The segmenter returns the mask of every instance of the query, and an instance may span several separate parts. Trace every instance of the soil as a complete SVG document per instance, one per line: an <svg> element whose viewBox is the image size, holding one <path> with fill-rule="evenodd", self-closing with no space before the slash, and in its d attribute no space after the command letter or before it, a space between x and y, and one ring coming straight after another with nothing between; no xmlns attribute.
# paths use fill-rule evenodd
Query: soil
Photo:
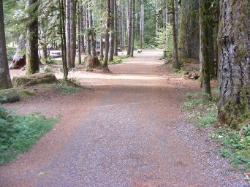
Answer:
<svg viewBox="0 0 250 187"><path fill-rule="evenodd" d="M187 93L199 91L199 82L186 79L179 75L171 72L159 59L162 52L155 50L145 50L134 58L127 59L123 64L109 66L111 73L105 74L98 72L85 72L78 70L70 71L70 77L75 78L85 87L80 93L69 95L61 95L55 92L40 92L37 96L26 99L18 103L3 105L7 108L15 111L20 114L27 114L38 112L49 117L60 116L60 122L28 152L22 155L14 162L0 167L0 186L7 187L27 187L31 186L40 187L78 186L103 187L201 187L208 186L212 187L223 186L228 187L247 186L242 175L231 167L229 163L218 155L216 150L217 146L209 140L208 134L200 131L186 121L182 112L181 107ZM56 76L60 78L61 74L59 72Z"/></svg>

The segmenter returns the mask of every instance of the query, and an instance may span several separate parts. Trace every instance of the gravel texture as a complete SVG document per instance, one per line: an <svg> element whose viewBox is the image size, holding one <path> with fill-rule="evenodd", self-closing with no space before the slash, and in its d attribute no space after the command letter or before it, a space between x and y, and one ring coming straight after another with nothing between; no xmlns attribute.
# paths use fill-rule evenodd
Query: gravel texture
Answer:
<svg viewBox="0 0 250 187"><path fill-rule="evenodd" d="M248 186L239 172L233 171L230 165L216 153L216 145L209 141L206 131L200 131L186 122L181 111L181 106L185 95L188 91L198 89L198 84L189 80L185 80L163 68L162 62L157 60L162 53L155 51L146 51L132 59L128 59L124 64L110 66L112 74L107 74L76 72L70 76L78 78L81 83L92 88L71 96L41 96L34 99L16 104L6 105L6 108L15 109L21 113L40 112L46 115L61 115L61 121L55 128L38 142L31 151L21 156L13 163L0 167L0 186L7 187L25 187L29 186L42 187L71 187L75 186L94 187L218 187L244 187Z"/></svg>

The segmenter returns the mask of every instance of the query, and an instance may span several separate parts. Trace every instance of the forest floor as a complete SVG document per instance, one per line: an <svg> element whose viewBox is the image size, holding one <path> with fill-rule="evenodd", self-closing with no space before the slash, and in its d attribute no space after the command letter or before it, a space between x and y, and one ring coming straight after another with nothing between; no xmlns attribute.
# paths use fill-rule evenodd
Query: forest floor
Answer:
<svg viewBox="0 0 250 187"><path fill-rule="evenodd" d="M60 116L60 122L28 152L22 155L14 162L0 167L0 186L6 187L53 186L130 187L189 187L246 186L242 175L231 167L229 163L217 154L217 145L211 141L206 133L189 124L181 110L183 102L187 93L199 91L199 82L184 79L180 74L172 73L160 59L161 51L153 50L145 50L134 58L126 59L124 63L116 65L110 65L111 74L105 74L94 72L72 71L70 77L77 78L84 87L80 92L68 95L61 95L54 92L44 92L15 104L5 104L5 108L17 111L18 114L27 114L38 112L46 116Z"/></svg>

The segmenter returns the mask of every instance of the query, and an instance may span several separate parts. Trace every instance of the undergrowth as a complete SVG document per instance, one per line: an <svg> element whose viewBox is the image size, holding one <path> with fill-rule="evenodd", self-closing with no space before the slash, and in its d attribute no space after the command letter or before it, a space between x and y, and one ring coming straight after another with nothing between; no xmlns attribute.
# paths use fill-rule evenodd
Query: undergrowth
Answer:
<svg viewBox="0 0 250 187"><path fill-rule="evenodd" d="M119 64L123 63L123 60L129 57L127 56L114 56L114 57L113 61L109 62L109 64Z"/></svg>
<svg viewBox="0 0 250 187"><path fill-rule="evenodd" d="M60 82L56 84L56 90L63 94L64 95L70 95L75 94L81 91L82 88L79 83L78 83L74 80L70 80L66 81L60 81Z"/></svg>
<svg viewBox="0 0 250 187"><path fill-rule="evenodd" d="M243 128L244 133L243 131L242 133L236 130L234 130L227 128L223 128L217 129L215 133L211 135L211 139L212 138L222 145L222 146L219 151L220 155L224 157L229 159L232 164L239 169L245 172L250 172L250 122L248 125Z"/></svg>
<svg viewBox="0 0 250 187"><path fill-rule="evenodd" d="M199 126L197 127L204 128L209 127L213 125L217 122L217 107L216 103L217 99L218 98L214 97L211 99L202 99L205 97L200 94L188 94L187 96L187 100L184 102L183 109L188 112L188 118L193 122Z"/></svg>
<svg viewBox="0 0 250 187"><path fill-rule="evenodd" d="M38 141L38 139L50 130L51 130L53 126L57 121L56 119L47 119L39 114L35 114L27 116L20 116L14 115L10 113L4 109L0 107L0 165L5 164L15 159L18 155L23 153L29 150L32 146L34 144Z"/></svg>
<svg viewBox="0 0 250 187"><path fill-rule="evenodd" d="M214 127L213 132L210 136L212 139L221 145L219 152L220 155L228 159L232 164L234 166L244 172L250 172L250 122L245 123L244 127L239 131L226 126L215 127L215 124L217 124L217 113L218 109L217 107L218 95L218 91L214 89L213 93L213 97L210 99L203 99L205 98L201 93L195 94L188 94L186 100L183 105L183 109L187 114L189 120L198 126L198 128L205 128Z"/></svg>

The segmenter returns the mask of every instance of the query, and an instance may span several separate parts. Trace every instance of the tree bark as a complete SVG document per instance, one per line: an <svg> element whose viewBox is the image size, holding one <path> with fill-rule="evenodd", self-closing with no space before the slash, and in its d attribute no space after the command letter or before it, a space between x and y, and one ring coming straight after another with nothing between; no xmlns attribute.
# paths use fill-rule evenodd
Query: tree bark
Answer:
<svg viewBox="0 0 250 187"><path fill-rule="evenodd" d="M119 43L118 38L118 33L119 35L118 29L119 31L118 24L118 11L117 0L114 0L114 56L118 56L118 41Z"/></svg>
<svg viewBox="0 0 250 187"><path fill-rule="evenodd" d="M193 58L198 59L199 57L199 22L198 20L199 16L198 12L199 8L199 1L195 0L184 0L186 1L181 1L180 11L179 36L179 42L178 40L179 46L179 54L180 58Z"/></svg>
<svg viewBox="0 0 250 187"><path fill-rule="evenodd" d="M132 12L133 8L133 0L128 0L128 44L127 55L129 56L131 55L132 45L132 41L133 27L132 29L133 25L133 19L132 15L133 11Z"/></svg>
<svg viewBox="0 0 250 187"><path fill-rule="evenodd" d="M103 61L104 57L104 45L103 40L103 36L101 33L100 42L100 60Z"/></svg>
<svg viewBox="0 0 250 187"><path fill-rule="evenodd" d="M126 18L125 7L123 3L121 5L121 24L120 22L121 26L121 49L124 49L126 41L126 25L125 16Z"/></svg>
<svg viewBox="0 0 250 187"><path fill-rule="evenodd" d="M115 7L114 3L115 3L114 1L116 0L110 0L110 8L111 6L110 13L111 13L110 20L110 47L109 56L109 60L110 62L113 61L114 51L114 49L115 36L114 31L115 33L114 29L114 5Z"/></svg>
<svg viewBox="0 0 250 187"><path fill-rule="evenodd" d="M105 52L103 66L105 71L106 70L108 69L108 63L109 47L109 42L110 44L109 39L110 24L111 10L111 5L110 0L106 0L107 2L107 16L106 25L105 40Z"/></svg>
<svg viewBox="0 0 250 187"><path fill-rule="evenodd" d="M81 48L82 44L80 43L82 43L81 32L81 25L82 21L81 8L80 2L78 2L78 15L77 13L78 19L78 64L81 64L81 55L82 51Z"/></svg>
<svg viewBox="0 0 250 187"><path fill-rule="evenodd" d="M68 78L68 74L67 57L66 40L65 23L65 7L64 0L59 0L60 17L60 31L61 43L62 59L63 67L64 79L66 82Z"/></svg>
<svg viewBox="0 0 250 187"><path fill-rule="evenodd" d="M132 37L131 41L132 40L131 42L131 46L130 57L134 57L134 50L135 36L135 0L132 0L132 34L131 39Z"/></svg>
<svg viewBox="0 0 250 187"><path fill-rule="evenodd" d="M144 43L144 18L145 20L144 15L144 0L139 1L141 2L141 6L140 19L140 48L143 49Z"/></svg>
<svg viewBox="0 0 250 187"><path fill-rule="evenodd" d="M4 19L3 8L3 4L2 0L0 0L0 89L6 89L11 87L12 86L10 77L8 64L7 55L6 47L5 32Z"/></svg>
<svg viewBox="0 0 250 187"><path fill-rule="evenodd" d="M250 55L250 41L249 37L250 27L250 14L249 10L250 4L249 0L243 0L239 1L231 0L221 0L220 3L221 11L220 15L219 32L218 38L219 50L219 84L220 88L219 111L219 119L221 123L230 125L234 125L241 122L243 116L248 113L249 115L250 105Z"/></svg>
<svg viewBox="0 0 250 187"><path fill-rule="evenodd" d="M66 0L66 42L67 54L67 58L68 68L74 68L75 66L76 48L76 1L74 0Z"/></svg>
<svg viewBox="0 0 250 187"><path fill-rule="evenodd" d="M71 37L69 38L71 38L70 43L70 53L71 59L70 63L71 61L69 68L74 68L75 66L76 50L76 23L77 25L76 17L77 19L76 14L76 0L71 0L70 15L70 27L71 31L70 33Z"/></svg>
<svg viewBox="0 0 250 187"><path fill-rule="evenodd" d="M172 22L173 26L172 24L173 30L173 41L174 45L173 52L173 67L177 70L181 69L180 68L180 65L178 55L178 39L176 21L176 7L175 7L176 5L175 0L173 0L171 1L172 5Z"/></svg>
<svg viewBox="0 0 250 187"><path fill-rule="evenodd" d="M33 74L39 72L39 65L40 63L38 51L38 14L37 16L38 12L39 1L37 0L28 0L28 16L30 19L27 25L27 41L26 52L27 70L27 74Z"/></svg>
<svg viewBox="0 0 250 187"><path fill-rule="evenodd" d="M210 81L211 77L210 72L213 59L213 38L212 40L213 34L213 29L211 25L211 12L209 11L211 7L211 0L200 0L200 8L199 12L200 16L200 42L200 50L201 54L200 55L200 59L202 78L202 84L203 92L208 95L210 96L211 94L211 88Z"/></svg>
<svg viewBox="0 0 250 187"><path fill-rule="evenodd" d="M90 55L91 55L91 40L90 27L90 23L89 19L90 19L89 9L89 5L88 3L88 8L86 10L86 24L87 30L86 34L87 42L86 40L87 44L87 54Z"/></svg>

